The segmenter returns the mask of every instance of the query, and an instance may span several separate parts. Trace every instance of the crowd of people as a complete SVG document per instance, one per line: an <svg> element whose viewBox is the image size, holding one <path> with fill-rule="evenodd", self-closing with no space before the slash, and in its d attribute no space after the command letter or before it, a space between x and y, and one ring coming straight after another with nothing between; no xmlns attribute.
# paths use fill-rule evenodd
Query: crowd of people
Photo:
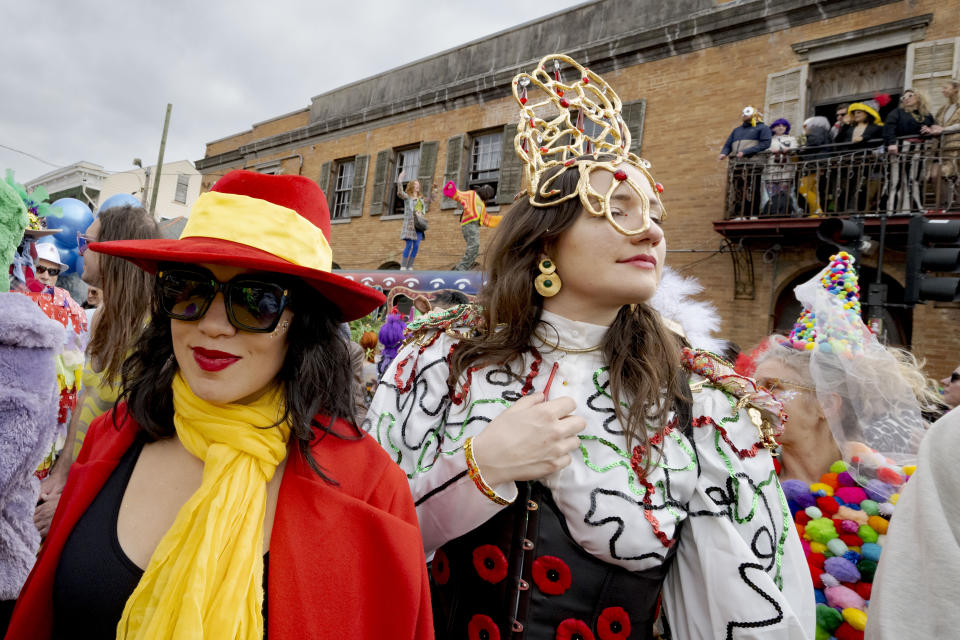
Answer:
<svg viewBox="0 0 960 640"><path fill-rule="evenodd" d="M795 292L804 310L789 336L772 336L733 363L720 355L709 308L689 300L690 285L666 267L665 200L650 163L631 153L630 130L619 126L620 99L603 78L565 55L550 55L512 83L520 118L515 146L527 174L527 189L502 218L486 215L485 194L444 185L444 194L460 203L470 269L478 225L497 226L484 266L488 279L475 302L458 292L394 294L382 325L370 315L388 302L380 292L333 273L329 209L320 187L306 177L231 171L198 198L179 239L163 239L151 215L137 206L108 207L77 237L92 316L55 285L67 265L37 237L49 231L17 190L0 181L0 262L9 266L12 292L0 293L0 627L6 638L338 638L483 639L765 638L778 639L943 637L958 626L951 571L960 566L955 497L960 481L950 454L960 428L960 367L936 387L911 354L882 346L861 320L856 265L844 252ZM765 205L801 208L787 166L790 154L815 154L832 139L829 122L805 122L806 143L793 138L785 119L766 126L750 107L723 152L739 159L771 150L763 169ZM413 268L431 198L400 174L396 187L405 204L403 269ZM856 146L881 135L875 108L856 102L834 138ZM807 180L805 206L817 201L815 182ZM930 135L953 131L931 117ZM589 136L585 116L603 135Z"/></svg>
<svg viewBox="0 0 960 640"><path fill-rule="evenodd" d="M889 105L890 96L882 95L866 101L839 104L833 125L824 115L804 119L800 136L790 136L791 123L782 117L767 125L756 108L747 105L741 113L741 124L730 132L718 159L734 158L728 194L728 209L733 218L822 216L828 213L879 211L894 213L921 210L931 201L934 208L951 208L960 202L960 171L960 80L947 80L941 88L945 103L933 114L923 93L912 89L905 90L896 106ZM885 119L879 112L888 108Z"/></svg>

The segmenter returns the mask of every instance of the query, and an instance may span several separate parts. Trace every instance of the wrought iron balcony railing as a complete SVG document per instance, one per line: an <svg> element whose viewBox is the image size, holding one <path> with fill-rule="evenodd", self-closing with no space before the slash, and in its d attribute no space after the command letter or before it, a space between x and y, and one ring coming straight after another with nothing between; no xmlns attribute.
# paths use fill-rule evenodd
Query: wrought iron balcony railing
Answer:
<svg viewBox="0 0 960 640"><path fill-rule="evenodd" d="M813 217L894 214L905 214L936 210L960 211L960 142L946 135L919 141L915 139L900 139L898 154L888 153L880 141L867 149L861 144L839 144L804 148L788 154L767 152L744 158L729 158L724 220L754 220L766 218Z"/></svg>

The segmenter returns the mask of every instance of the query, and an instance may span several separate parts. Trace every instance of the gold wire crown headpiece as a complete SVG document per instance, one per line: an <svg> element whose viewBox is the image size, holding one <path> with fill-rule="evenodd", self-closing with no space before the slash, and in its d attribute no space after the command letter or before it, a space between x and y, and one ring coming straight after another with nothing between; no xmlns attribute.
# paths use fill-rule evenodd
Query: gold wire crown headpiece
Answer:
<svg viewBox="0 0 960 640"><path fill-rule="evenodd" d="M625 163L636 167L648 181L661 210L665 214L659 194L663 189L649 173L650 163L630 152L631 134L621 114L622 104L619 97L602 77L563 54L551 54L543 58L532 72L522 72L513 79L512 93L520 107L520 119L514 149L525 164L529 202L534 207L553 207L576 196L590 215L606 218L618 232L629 236L646 232L650 225L650 197L622 167ZM641 200L643 220L638 228L626 229L613 218L610 205L611 196L621 183L627 183ZM576 192L565 195L553 185L567 169L576 166L580 175ZM597 191L590 182L591 173L604 169L615 176L604 193ZM531 90L538 90L543 96L531 101ZM559 170L544 178L556 166ZM564 83L564 73L571 81Z"/></svg>

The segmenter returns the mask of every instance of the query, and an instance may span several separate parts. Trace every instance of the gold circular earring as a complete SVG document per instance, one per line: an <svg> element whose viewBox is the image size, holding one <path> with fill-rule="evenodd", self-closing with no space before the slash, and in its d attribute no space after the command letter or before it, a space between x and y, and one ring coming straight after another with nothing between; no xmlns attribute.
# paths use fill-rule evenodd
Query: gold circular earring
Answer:
<svg viewBox="0 0 960 640"><path fill-rule="evenodd" d="M556 265L549 257L543 257L540 261L538 265L541 274L535 278L535 289L542 297L551 297L556 295L561 289L562 283L556 271Z"/></svg>

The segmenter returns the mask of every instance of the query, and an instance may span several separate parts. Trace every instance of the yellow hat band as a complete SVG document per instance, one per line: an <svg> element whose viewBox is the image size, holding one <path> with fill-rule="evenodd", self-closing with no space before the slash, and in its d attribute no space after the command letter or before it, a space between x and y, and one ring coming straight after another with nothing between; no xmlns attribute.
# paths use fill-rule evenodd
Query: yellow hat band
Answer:
<svg viewBox="0 0 960 640"><path fill-rule="evenodd" d="M256 248L300 266L330 272L332 267L332 250L322 230L294 210L263 200L243 195L215 192L208 192L201 195L194 204L189 219L179 239L203 237L230 241Z"/></svg>

